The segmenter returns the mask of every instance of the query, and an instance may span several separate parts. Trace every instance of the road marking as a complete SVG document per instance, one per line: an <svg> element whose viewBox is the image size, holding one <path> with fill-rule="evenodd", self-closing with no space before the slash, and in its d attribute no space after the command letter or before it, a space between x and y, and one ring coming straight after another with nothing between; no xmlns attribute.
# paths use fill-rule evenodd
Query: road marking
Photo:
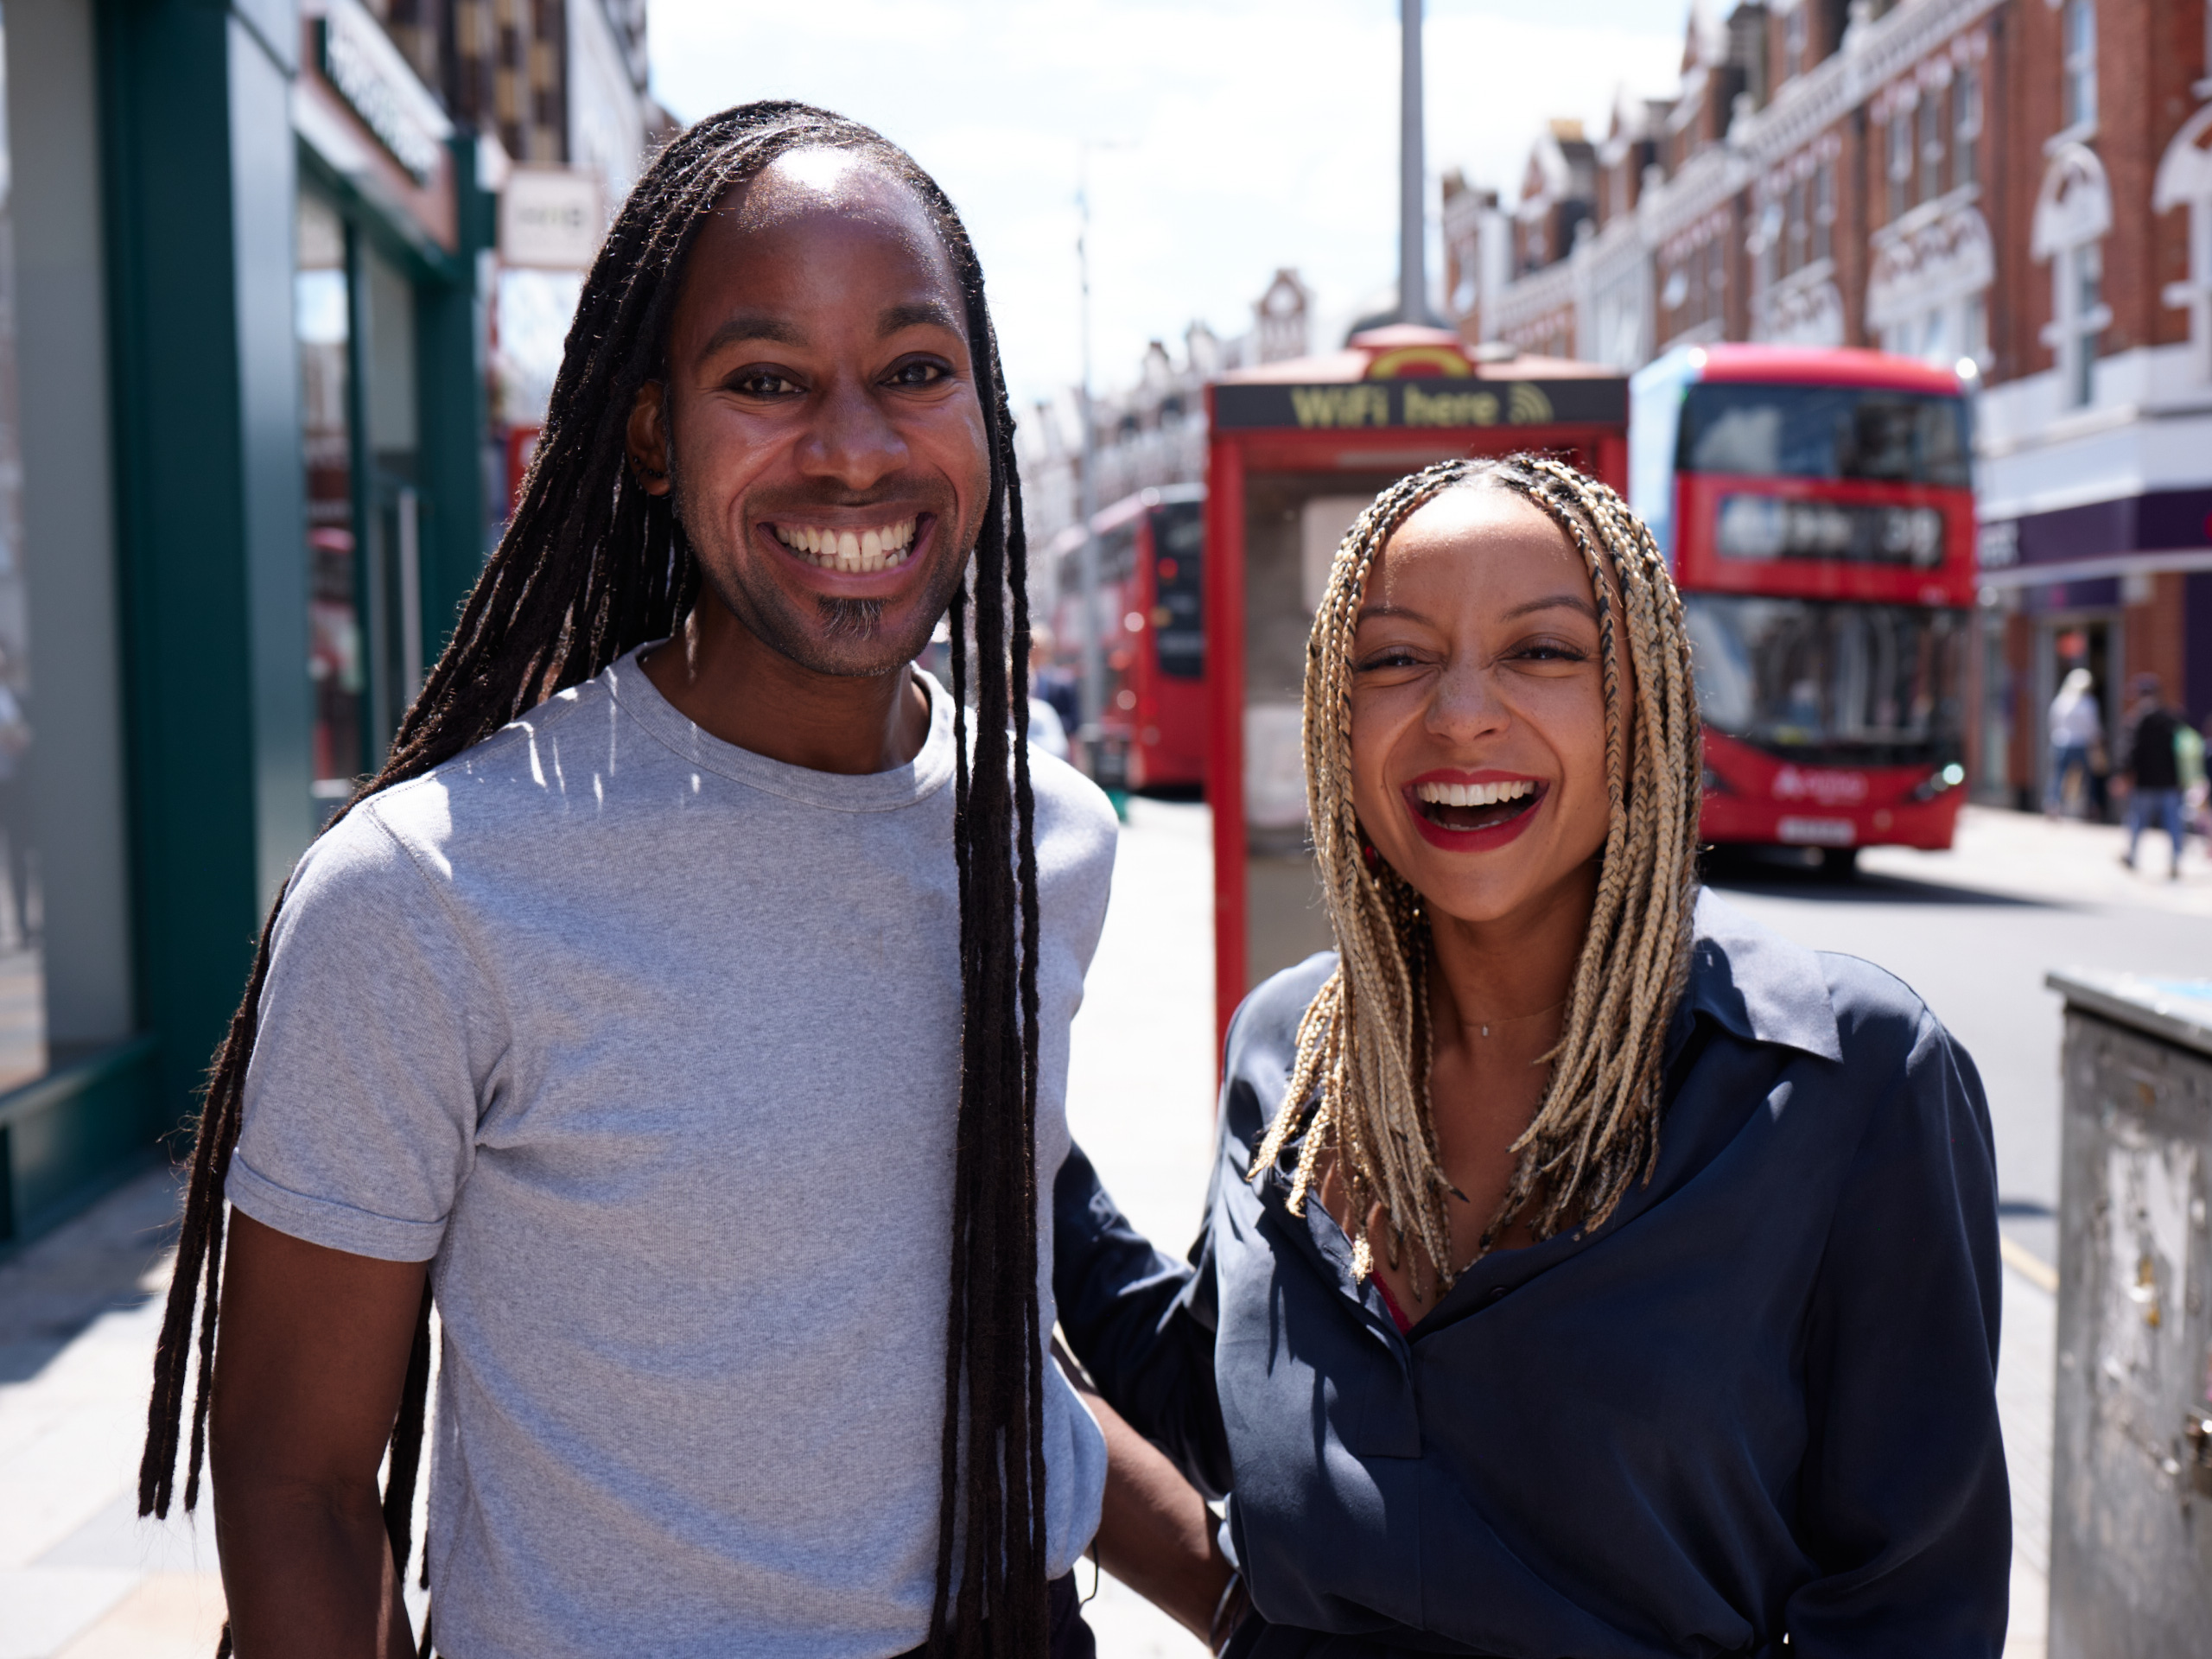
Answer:
<svg viewBox="0 0 2212 1659"><path fill-rule="evenodd" d="M2059 1287L2059 1276L2056 1269L2010 1237L2000 1233L2000 1252L2003 1262L2047 1294L2056 1294Z"/></svg>

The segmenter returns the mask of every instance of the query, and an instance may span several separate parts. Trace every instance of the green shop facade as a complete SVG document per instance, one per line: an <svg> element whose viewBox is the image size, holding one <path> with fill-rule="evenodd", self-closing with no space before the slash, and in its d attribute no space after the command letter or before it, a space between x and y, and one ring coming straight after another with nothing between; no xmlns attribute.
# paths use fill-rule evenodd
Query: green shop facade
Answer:
<svg viewBox="0 0 2212 1659"><path fill-rule="evenodd" d="M3 0L7 194L0 223L0 1253L34 1236L133 1169L147 1166L197 1109L198 1089L243 987L262 917L313 833L380 755L480 568L491 531L485 326L496 178L359 0Z"/></svg>

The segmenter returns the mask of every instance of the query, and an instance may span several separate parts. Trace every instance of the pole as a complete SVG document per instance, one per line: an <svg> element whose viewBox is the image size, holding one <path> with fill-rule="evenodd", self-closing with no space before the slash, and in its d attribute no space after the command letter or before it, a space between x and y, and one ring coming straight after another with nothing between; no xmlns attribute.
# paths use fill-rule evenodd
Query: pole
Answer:
<svg viewBox="0 0 2212 1659"><path fill-rule="evenodd" d="M1081 383L1078 399L1081 422L1079 504L1083 536L1080 552L1082 705L1078 732L1089 770L1096 776L1098 765L1096 748L1103 710L1104 667L1099 613L1100 549L1092 523L1097 510L1096 472L1096 451L1092 395L1091 301L1087 250L1090 215L1087 183L1089 142L1085 141L1080 151L1078 192L1079 230L1077 247L1080 280Z"/></svg>
<svg viewBox="0 0 2212 1659"><path fill-rule="evenodd" d="M1422 0L1402 0L1402 38L1401 227L1399 302L1400 321L1413 324L1427 324L1429 315L1426 289L1425 228L1426 216L1422 57Z"/></svg>

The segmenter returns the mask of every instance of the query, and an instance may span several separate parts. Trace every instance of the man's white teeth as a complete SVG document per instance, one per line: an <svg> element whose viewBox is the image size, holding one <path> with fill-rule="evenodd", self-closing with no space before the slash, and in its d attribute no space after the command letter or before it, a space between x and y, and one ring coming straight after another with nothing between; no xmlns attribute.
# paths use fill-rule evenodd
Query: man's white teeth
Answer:
<svg viewBox="0 0 2212 1659"><path fill-rule="evenodd" d="M1502 804L1532 794L1537 786L1534 779L1518 779L1496 783L1474 785L1426 782L1416 786L1417 798L1424 803L1458 807L1474 807Z"/></svg>
<svg viewBox="0 0 2212 1659"><path fill-rule="evenodd" d="M810 556L819 568L846 573L868 573L895 568L903 563L912 543L917 520L910 518L892 524L863 531L779 524L772 525L773 533L786 545Z"/></svg>

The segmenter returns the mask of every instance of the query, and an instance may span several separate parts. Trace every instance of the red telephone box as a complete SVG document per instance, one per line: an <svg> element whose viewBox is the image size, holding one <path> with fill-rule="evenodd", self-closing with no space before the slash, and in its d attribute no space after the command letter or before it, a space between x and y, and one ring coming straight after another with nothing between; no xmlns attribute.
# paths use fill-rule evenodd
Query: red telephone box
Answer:
<svg viewBox="0 0 2212 1659"><path fill-rule="evenodd" d="M1207 388L1210 434L1205 602L1209 712L1208 773L1215 859L1215 940L1217 1038L1250 987L1332 943L1306 839L1301 736L1301 687L1307 635L1337 546L1353 519L1383 487L1407 474L1446 457L1541 451L1558 454L1627 494L1627 380L1599 365L1467 347L1450 331L1396 325L1354 334L1344 351L1233 372Z"/></svg>

